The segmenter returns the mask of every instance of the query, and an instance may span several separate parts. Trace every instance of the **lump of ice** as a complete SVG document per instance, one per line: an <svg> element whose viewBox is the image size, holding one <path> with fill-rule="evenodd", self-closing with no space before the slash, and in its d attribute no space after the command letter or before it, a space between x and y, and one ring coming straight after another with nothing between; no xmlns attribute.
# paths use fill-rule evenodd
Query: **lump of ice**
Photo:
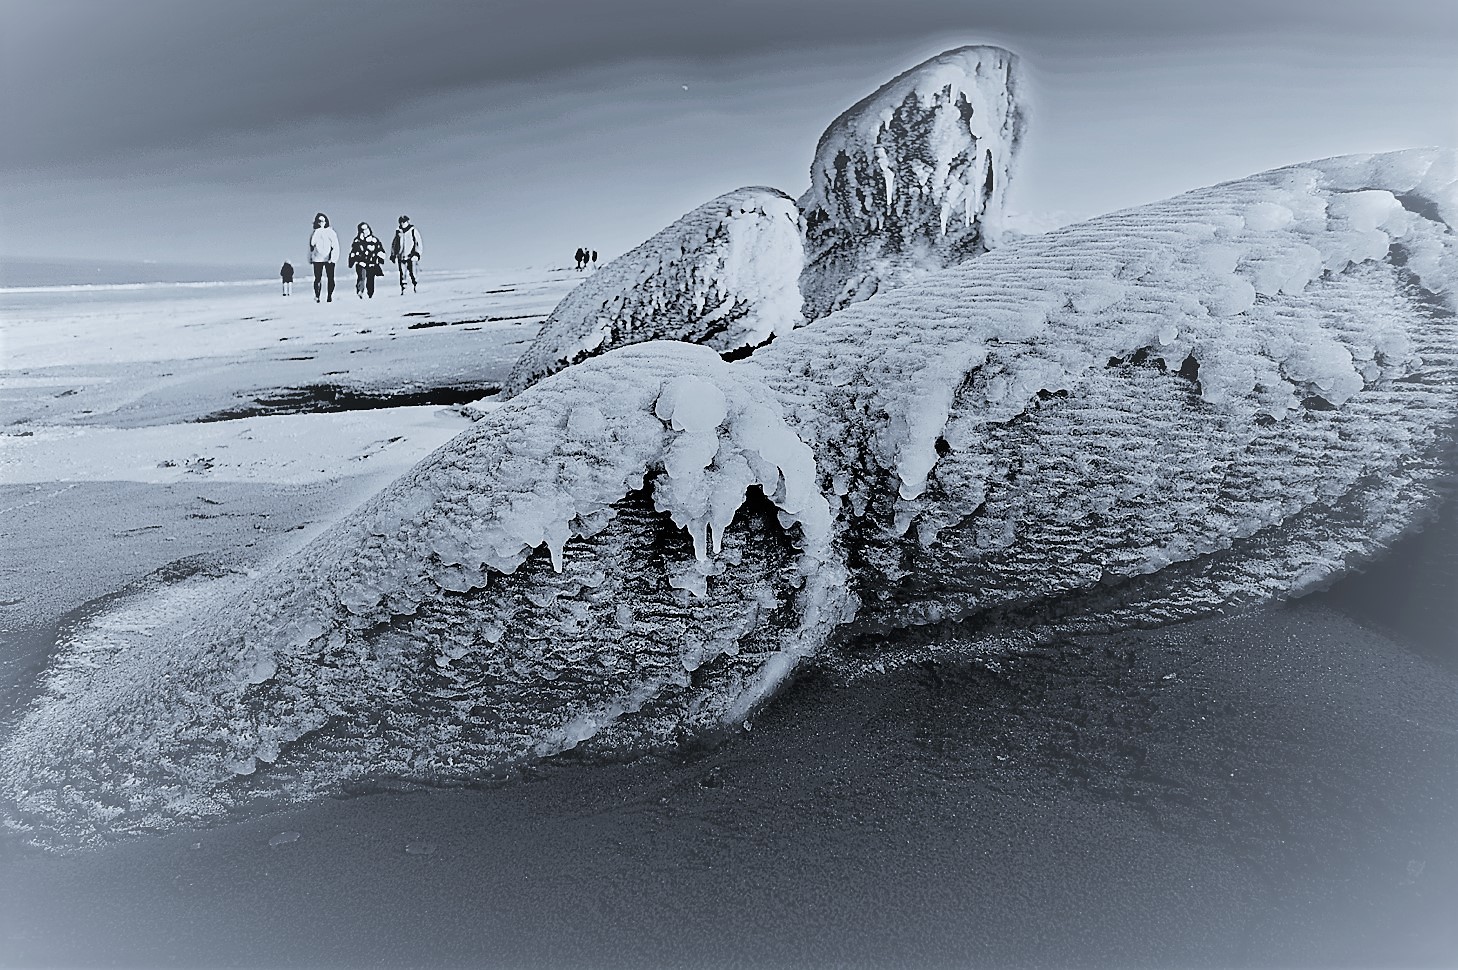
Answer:
<svg viewBox="0 0 1458 970"><path fill-rule="evenodd" d="M623 348L558 373L511 400L235 597L101 652L64 652L40 699L0 748L0 786L12 824L66 842L320 796L370 778L458 781L575 747L618 753L676 744L693 733L737 726L810 656L825 656L832 634L976 618L979 629L1060 630L1157 623L1301 592L1381 549L1429 507L1458 412L1458 239L1449 220L1458 175L1454 152L1422 151L1296 165L1025 239L829 315L732 364L708 348L662 341Z"/></svg>
<svg viewBox="0 0 1458 970"><path fill-rule="evenodd" d="M806 315L813 318L923 274L978 254L997 244L1008 186L1025 123L1017 56L998 47L970 46L947 51L903 73L843 113L822 134L812 163L810 189L797 201L807 221L807 261L801 280Z"/></svg>
<svg viewBox="0 0 1458 970"><path fill-rule="evenodd" d="M516 364L502 392L506 398L572 363L627 345L660 338L704 344L723 354L751 349L801 323L798 277L804 261L799 213L790 197L772 188L749 187L726 193L695 209L626 254L610 262L570 292L549 315L536 339Z"/></svg>

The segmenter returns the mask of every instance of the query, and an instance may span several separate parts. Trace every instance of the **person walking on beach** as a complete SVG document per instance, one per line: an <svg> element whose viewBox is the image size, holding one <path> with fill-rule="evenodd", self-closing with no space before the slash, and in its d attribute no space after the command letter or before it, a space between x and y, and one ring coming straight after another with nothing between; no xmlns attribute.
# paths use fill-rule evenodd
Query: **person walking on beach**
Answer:
<svg viewBox="0 0 1458 970"><path fill-rule="evenodd" d="M575 268L577 271L581 271L584 264L585 254L583 249L580 246L575 253Z"/></svg>
<svg viewBox="0 0 1458 970"><path fill-rule="evenodd" d="M282 283L282 295L286 297L291 295L291 288L294 274L294 270L290 262L285 261L282 265L280 272Z"/></svg>
<svg viewBox="0 0 1458 970"><path fill-rule="evenodd" d="M598 254L596 250L592 250L590 253L590 260L592 268L595 269L596 265L598 261Z"/></svg>
<svg viewBox="0 0 1458 970"><path fill-rule="evenodd" d="M339 242L326 214L318 212L314 220L314 226L310 239L310 258L314 273L314 288L316 303L320 301L322 277L327 273L327 298L330 303L335 287L335 266L339 251Z"/></svg>
<svg viewBox="0 0 1458 970"><path fill-rule="evenodd" d="M415 270L415 264L421 256L421 244L418 230L412 225L409 215L401 215L398 221L399 225L392 243L390 259L398 265L401 294L405 293L407 271L412 292L416 291L417 284Z"/></svg>
<svg viewBox="0 0 1458 970"><path fill-rule="evenodd" d="M356 288L357 296L362 299L367 295L372 299L375 291L375 278L383 274L384 248L382 243L373 233L368 223L362 221L357 228L357 235L353 241L348 259L349 266L355 268L357 277Z"/></svg>

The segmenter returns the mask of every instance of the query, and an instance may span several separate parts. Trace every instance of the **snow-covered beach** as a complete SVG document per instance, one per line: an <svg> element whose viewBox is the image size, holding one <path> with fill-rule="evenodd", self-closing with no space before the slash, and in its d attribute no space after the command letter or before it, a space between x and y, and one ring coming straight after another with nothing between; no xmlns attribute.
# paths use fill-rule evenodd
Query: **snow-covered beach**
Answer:
<svg viewBox="0 0 1458 970"><path fill-rule="evenodd" d="M34 496L84 489L93 494L117 482L164 492L251 486L260 491L322 488L364 497L470 423L449 406L413 402L474 400L491 389L550 307L576 279L567 271L538 273L524 284L475 274L431 274L423 293L406 298L388 292L363 302L341 287L333 304L315 304L306 291L284 299L275 284L166 287L51 288L1 293L4 428L0 451L12 522L45 501ZM9 628L42 618L29 612L34 593L6 596ZM42 567L46 556L23 556L18 561ZM206 517L228 518L224 508Z"/></svg>

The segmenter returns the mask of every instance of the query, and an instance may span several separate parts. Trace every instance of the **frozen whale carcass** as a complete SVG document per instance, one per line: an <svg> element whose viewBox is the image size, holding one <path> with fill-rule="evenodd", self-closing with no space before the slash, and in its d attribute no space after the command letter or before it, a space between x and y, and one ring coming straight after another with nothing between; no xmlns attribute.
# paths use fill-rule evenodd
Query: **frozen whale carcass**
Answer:
<svg viewBox="0 0 1458 970"><path fill-rule="evenodd" d="M1113 627L1187 617L1224 606L1294 594L1381 548L1429 505L1455 418L1458 165L1452 152L1419 151L1297 165L1024 240L821 319L732 364L707 348L656 342L612 352L541 381L434 454L366 505L216 610L186 609L172 625L106 655L62 650L43 695L0 749L0 789L10 824L63 844L332 793L371 779L470 780L505 765L578 747L615 753L662 746L742 718L839 632L946 620Z"/></svg>
<svg viewBox="0 0 1458 970"><path fill-rule="evenodd" d="M543 377L579 361L625 345L660 339L700 343L724 355L750 350L802 323L798 278L804 262L800 217L793 201L784 193L765 187L745 187L720 196L691 211L637 247L609 263L567 294L549 315L537 337L516 364L502 392L511 397Z"/></svg>
<svg viewBox="0 0 1458 970"><path fill-rule="evenodd" d="M810 170L811 186L798 201L807 225L806 267L801 279L806 315L812 318L987 250L998 241L1004 205L1026 119L1016 55L995 46L969 46L947 51L899 75L839 116L820 138Z"/></svg>

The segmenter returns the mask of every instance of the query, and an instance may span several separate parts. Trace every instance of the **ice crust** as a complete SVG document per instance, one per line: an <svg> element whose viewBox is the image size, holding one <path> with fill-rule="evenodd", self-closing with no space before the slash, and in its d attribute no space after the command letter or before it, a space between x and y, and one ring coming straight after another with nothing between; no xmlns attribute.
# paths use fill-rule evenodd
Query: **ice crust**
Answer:
<svg viewBox="0 0 1458 970"><path fill-rule="evenodd" d="M800 215L790 197L772 188L746 187L720 196L700 206L632 250L602 267L569 293L551 313L535 340L518 362L502 391L510 398L543 377L576 362L618 347L656 339L671 339L703 344L723 354L754 348L802 323L798 278L804 261Z"/></svg>
<svg viewBox="0 0 1458 970"><path fill-rule="evenodd" d="M0 783L11 821L55 841L75 842L253 806L313 798L375 779L464 780L573 747L623 754L740 722L808 657L835 664L834 636L964 619L983 629L1088 629L1163 622L1305 591L1380 550L1431 507L1457 412L1458 154L1434 150L1333 159L1282 169L1025 239L829 315L732 364L708 348L660 341L617 350L549 377L487 416L299 554L257 578L210 622L199 609L98 651L67 650L40 701L4 743Z"/></svg>
<svg viewBox="0 0 1458 970"><path fill-rule="evenodd" d="M812 165L810 189L797 201L808 225L806 267L801 279L806 315L812 318L983 252L998 243L1007 191L1026 121L1017 56L992 46L968 46L944 52L895 78L839 116L820 137Z"/></svg>

